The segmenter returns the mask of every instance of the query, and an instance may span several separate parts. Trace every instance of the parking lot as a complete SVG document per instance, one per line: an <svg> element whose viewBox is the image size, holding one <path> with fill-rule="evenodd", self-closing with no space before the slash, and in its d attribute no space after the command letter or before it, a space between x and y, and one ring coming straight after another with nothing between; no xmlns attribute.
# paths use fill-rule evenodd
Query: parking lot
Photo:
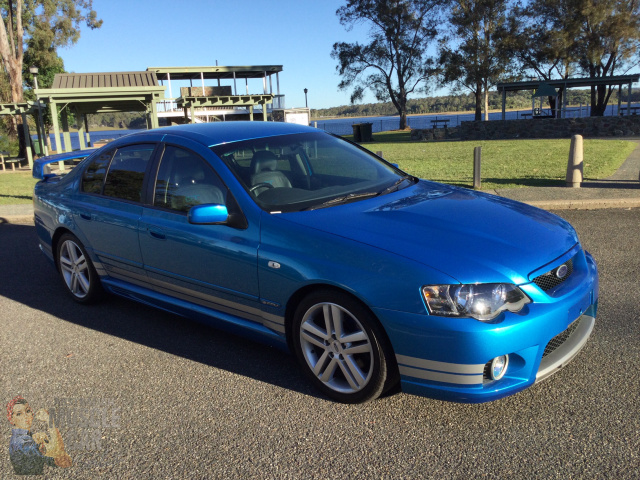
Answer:
<svg viewBox="0 0 640 480"><path fill-rule="evenodd" d="M46 467L47 478L368 478L562 478L639 478L640 459L640 209L557 212L575 226L583 244L595 257L600 270L600 310L591 339L573 363L546 381L507 399L480 405L454 404L398 393L364 405L338 405L317 395L288 354L130 301L112 297L98 306L80 306L68 298L54 269L38 250L34 225L0 224L0 381L3 405L18 394L26 398L32 407L66 411L59 426L74 464L68 469ZM11 427L1 419L0 478L13 476L8 450Z"/></svg>

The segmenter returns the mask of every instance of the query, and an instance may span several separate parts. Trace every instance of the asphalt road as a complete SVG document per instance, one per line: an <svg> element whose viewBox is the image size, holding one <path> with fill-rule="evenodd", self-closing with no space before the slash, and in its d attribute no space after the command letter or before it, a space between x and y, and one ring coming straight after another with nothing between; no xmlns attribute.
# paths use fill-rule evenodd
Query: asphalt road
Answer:
<svg viewBox="0 0 640 480"><path fill-rule="evenodd" d="M631 479L640 477L640 219L640 210L561 211L579 231L583 245L595 255L601 274L600 310L593 336L575 361L546 381L507 399L480 405L452 404L399 393L365 405L349 406L333 403L316 395L288 354L116 297L94 307L79 306L66 296L54 270L37 249L34 226L2 224L0 228L0 390L3 404L19 393L35 408L58 408L61 429L74 464L66 470L46 467L47 478L378 478L488 478ZM13 477L8 454L10 427L3 415L0 446L0 479Z"/></svg>

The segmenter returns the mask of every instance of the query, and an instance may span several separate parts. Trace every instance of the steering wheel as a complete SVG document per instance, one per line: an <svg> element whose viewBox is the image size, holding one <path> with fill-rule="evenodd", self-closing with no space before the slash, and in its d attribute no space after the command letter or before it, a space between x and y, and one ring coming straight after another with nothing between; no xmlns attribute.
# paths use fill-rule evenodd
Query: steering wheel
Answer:
<svg viewBox="0 0 640 480"><path fill-rule="evenodd" d="M249 192L252 193L259 188L263 187L270 188L274 188L274 186L272 184L264 182L265 183L259 183L253 186L249 189Z"/></svg>

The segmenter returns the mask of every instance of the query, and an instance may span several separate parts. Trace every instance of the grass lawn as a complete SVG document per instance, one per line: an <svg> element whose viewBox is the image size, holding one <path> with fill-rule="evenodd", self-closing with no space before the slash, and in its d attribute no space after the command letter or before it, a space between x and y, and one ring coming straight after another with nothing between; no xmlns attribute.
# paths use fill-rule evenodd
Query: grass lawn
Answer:
<svg viewBox="0 0 640 480"><path fill-rule="evenodd" d="M8 172L0 172L0 205L19 204L31 203L34 184L38 181L32 177L31 172Z"/></svg>
<svg viewBox="0 0 640 480"><path fill-rule="evenodd" d="M373 152L382 151L385 159L398 164L400 168L415 176L440 182L471 187L473 183L473 151L476 146L482 147L482 159L481 176L483 189L510 188L529 186L564 186L570 145L570 139L548 140L454 141L426 142L410 142L410 132L386 132L374 134L374 142L361 144ZM633 142L618 140L602 140L584 139L584 171L585 181L606 178L615 172L637 145Z"/></svg>
<svg viewBox="0 0 640 480"><path fill-rule="evenodd" d="M564 186L570 143L570 139L552 140L458 141L410 142L410 132L385 132L374 134L374 142L364 143L364 147L374 152L382 151L385 159L400 166L403 170L418 177L461 186L473 186L473 151L476 146L482 146L482 189L513 188L531 186ZM637 145L633 142L618 140L598 140L584 139L584 173L586 181L605 178L614 173ZM0 205L26 203L31 203L32 190L36 182L29 172L0 172Z"/></svg>

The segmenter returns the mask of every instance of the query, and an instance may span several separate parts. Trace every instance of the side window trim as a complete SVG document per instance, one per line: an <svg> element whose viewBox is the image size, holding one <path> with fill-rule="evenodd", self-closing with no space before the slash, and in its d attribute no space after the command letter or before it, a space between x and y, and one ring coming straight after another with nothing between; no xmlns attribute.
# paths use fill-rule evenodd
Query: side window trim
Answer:
<svg viewBox="0 0 640 480"><path fill-rule="evenodd" d="M157 174L157 166L159 165L159 161L165 145L161 142L154 142L155 144L154 150L148 163L143 182L142 193L142 205L148 206L153 204L153 190L155 183L155 177ZM153 142L144 142L148 144Z"/></svg>

